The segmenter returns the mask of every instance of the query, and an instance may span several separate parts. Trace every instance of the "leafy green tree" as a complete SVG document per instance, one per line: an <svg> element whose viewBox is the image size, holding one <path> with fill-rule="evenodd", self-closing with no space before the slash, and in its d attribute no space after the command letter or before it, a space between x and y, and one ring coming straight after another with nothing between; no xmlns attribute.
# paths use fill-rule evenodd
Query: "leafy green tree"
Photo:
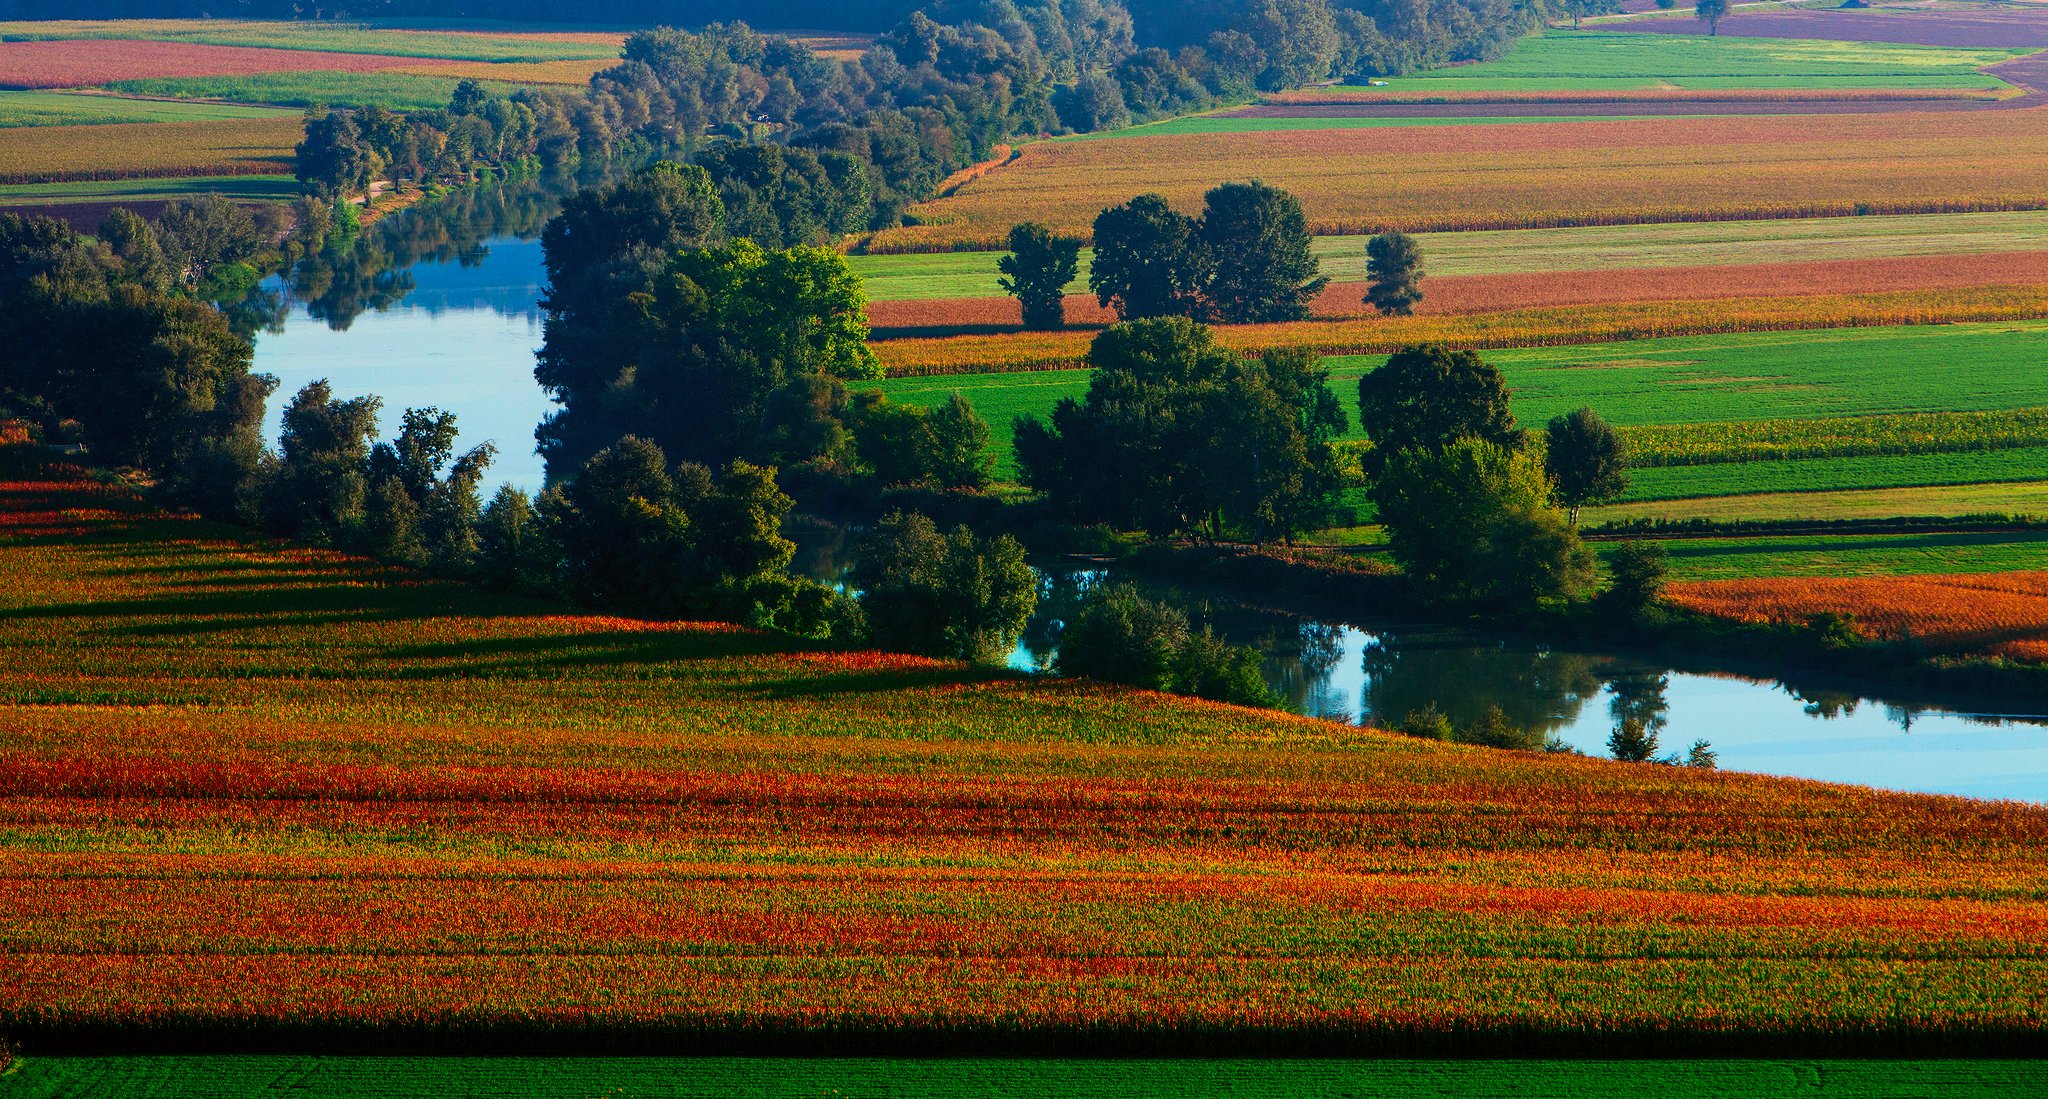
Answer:
<svg viewBox="0 0 2048 1099"><path fill-rule="evenodd" d="M989 428L963 396L953 393L946 402L932 409L891 402L874 390L856 394L847 410L857 453L881 485L927 484L942 489L980 489L987 484L994 460L988 452Z"/></svg>
<svg viewBox="0 0 2048 1099"><path fill-rule="evenodd" d="M1606 556L1611 584L1599 597L1602 608L1625 617L1636 617L1655 604L1661 593L1667 573L1667 552L1659 542L1630 540L1619 544Z"/></svg>
<svg viewBox="0 0 2048 1099"><path fill-rule="evenodd" d="M1510 449L1520 443L1505 384L1499 372L1473 351L1453 351L1439 345L1427 344L1403 349L1361 378L1359 389L1360 424L1372 441L1375 464L1405 449L1441 450L1461 439L1474 438Z"/></svg>
<svg viewBox="0 0 2048 1099"><path fill-rule="evenodd" d="M1201 311L1211 263L1198 235L1198 221L1173 211L1163 196L1146 193L1102 212L1094 222L1090 287L1102 305L1114 309L1119 317L1127 320L1171 316L1195 316Z"/></svg>
<svg viewBox="0 0 2048 1099"><path fill-rule="evenodd" d="M1660 745L1657 732L1638 720L1632 718L1621 721L1610 735L1607 744L1611 756L1619 762L1648 762L1653 760Z"/></svg>
<svg viewBox="0 0 2048 1099"><path fill-rule="evenodd" d="M1081 676L1158 691L1173 691L1177 681L1175 660L1192 635L1186 614L1178 608L1145 599L1130 585L1118 583L1088 597L1077 614L1060 635L1056 669L1060 675Z"/></svg>
<svg viewBox="0 0 2048 1099"><path fill-rule="evenodd" d="M849 580L859 591L873 641L884 648L999 666L1013 649L1037 604L1037 577L1026 562L1022 546L1006 534L983 540L963 526L945 535L924 515L895 512L883 519L857 549Z"/></svg>
<svg viewBox="0 0 2048 1099"><path fill-rule="evenodd" d="M991 427L975 410L967 398L955 391L945 402L931 409L929 420L932 442L930 466L932 475L941 488L978 490L985 487L993 475L994 457L989 450Z"/></svg>
<svg viewBox="0 0 2048 1099"><path fill-rule="evenodd" d="M303 140L297 145L295 158L297 178L309 189L321 195L346 199L350 194L366 191L382 166L376 151L361 135L353 114L347 111L315 111L308 115Z"/></svg>
<svg viewBox="0 0 2048 1099"><path fill-rule="evenodd" d="M1244 28L1267 61L1258 78L1258 88L1268 91L1286 90L1312 83L1330 77L1342 45L1330 0L1255 0L1245 13Z"/></svg>
<svg viewBox="0 0 2048 1099"><path fill-rule="evenodd" d="M1710 37L1717 35L1719 23L1727 16L1730 6L1729 0L1696 0L1695 17L1708 25Z"/></svg>
<svg viewBox="0 0 2048 1099"><path fill-rule="evenodd" d="M510 484L502 486L481 512L477 526L478 548L473 564L474 576L482 584L500 591L521 592L543 590L554 583L556 570L551 541L528 495Z"/></svg>
<svg viewBox="0 0 2048 1099"><path fill-rule="evenodd" d="M1464 438L1441 450L1407 448L1390 456L1372 489L1394 558L1409 576L1448 602L1520 606L1579 598L1592 580L1592 558L1550 502L1550 485L1536 457L1475 438Z"/></svg>
<svg viewBox="0 0 2048 1099"><path fill-rule="evenodd" d="M478 524L482 509L478 493L482 477L495 457L495 446L486 442L459 456L453 452L458 433L454 414L429 408L405 410L399 435L389 443L378 443L370 453L368 467L370 533L365 546L373 555L452 573L467 572L479 548Z"/></svg>
<svg viewBox="0 0 2048 1099"><path fill-rule="evenodd" d="M1278 698L1262 677L1259 655L1253 649L1230 645L1206 628L1190 636L1175 655L1174 666L1175 689L1179 692L1210 700L1257 708L1272 708L1278 705Z"/></svg>
<svg viewBox="0 0 2048 1099"><path fill-rule="evenodd" d="M368 464L382 401L374 395L336 401L325 378L306 384L284 408L278 462L266 479L261 507L264 525L274 532L314 543L350 544L364 520L369 491Z"/></svg>
<svg viewBox="0 0 2048 1099"><path fill-rule="evenodd" d="M1206 487L1205 495L1217 514L1214 526L1246 534L1254 541L1286 540L1324 525L1345 482L1335 444L1347 427L1347 416L1329 384L1320 356L1308 349L1272 349L1251 363L1235 362L1216 392L1196 410L1208 439L1190 458Z"/></svg>
<svg viewBox="0 0 2048 1099"><path fill-rule="evenodd" d="M1264 323L1306 319L1312 303L1328 283L1311 248L1312 239L1299 200L1286 191L1255 181L1248 183L1226 183L1209 191L1197 235L1202 252L1212 258L1205 289L1210 314L1223 323Z"/></svg>
<svg viewBox="0 0 2048 1099"><path fill-rule="evenodd" d="M1569 523L1576 528L1581 507L1609 502L1620 497L1627 490L1626 448L1619 434L1588 407L1553 418L1547 425L1546 468L1554 484L1557 501L1567 508Z"/></svg>
<svg viewBox="0 0 2048 1099"><path fill-rule="evenodd" d="M1623 10L1619 0L1559 0L1561 10L1572 18L1573 30L1579 30L1582 17L1616 14Z"/></svg>
<svg viewBox="0 0 2048 1099"><path fill-rule="evenodd" d="M1408 234L1392 231L1373 237L1368 243L1368 289L1364 300L1384 315L1408 316L1424 296L1419 284L1424 274L1419 244Z"/></svg>
<svg viewBox="0 0 2048 1099"><path fill-rule="evenodd" d="M1008 239L1009 253L999 259L1000 284L1005 291L1019 300L1025 327L1032 329L1057 329L1064 326L1064 289L1076 276L1081 242L1077 239L1055 235L1042 224L1028 222L1013 226Z"/></svg>

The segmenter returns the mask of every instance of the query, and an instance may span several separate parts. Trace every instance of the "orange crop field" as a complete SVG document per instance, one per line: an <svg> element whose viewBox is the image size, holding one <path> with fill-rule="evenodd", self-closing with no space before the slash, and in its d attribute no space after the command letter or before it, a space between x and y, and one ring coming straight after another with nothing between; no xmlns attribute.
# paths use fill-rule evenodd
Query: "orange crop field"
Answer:
<svg viewBox="0 0 2048 1099"><path fill-rule="evenodd" d="M0 88L62 88L90 86L119 80L170 77L243 75L311 70L363 72L395 69L443 71L443 66L416 58L364 54L137 40L65 40L57 41L0 42Z"/></svg>
<svg viewBox="0 0 2048 1099"><path fill-rule="evenodd" d="M819 649L726 626L580 616L322 552L233 539L223 528L150 514L107 486L18 478L0 490L0 988L0 1029L19 1041L110 1026L128 1034L336 1037L374 1026L446 1039L649 1036L712 1045L798 1029L861 1040L1133 1037L1209 1052L1218 1035L1326 1044L1580 1037L1652 1044L1667 1035L1796 1042L1803 1053L1907 1041L2012 1043L2048 1024L2048 914L2035 898L2048 869L2048 809L1418 741L1342 724L899 656Z"/></svg>
<svg viewBox="0 0 2048 1099"><path fill-rule="evenodd" d="M1751 578L1671 584L1666 594L1676 604L1703 613L1750 623L1803 623L1819 613L1852 614L1857 631L1877 640L1911 640L1937 652L2001 657L2032 662L2048 661L2048 572L2000 572L1996 573L1912 576Z"/></svg>
<svg viewBox="0 0 2048 1099"><path fill-rule="evenodd" d="M1206 189L1226 180L1256 178L1298 194L1317 233L1504 228L1872 213L2030 209L2048 206L2048 109L1927 114L1744 117L1404 126L1117 137L1032 143L1014 161L947 196L913 207L920 224L876 233L869 247L884 252L998 247L1012 223L1035 219L1067 232L1086 234L1099 210L1150 190L1164 194L1183 210L1196 210Z"/></svg>
<svg viewBox="0 0 2048 1099"><path fill-rule="evenodd" d="M1924 290L1995 286L2048 285L2048 250L1949 256L1915 256L1866 259L1452 276L1424 280L1425 298L1416 311L1424 315L1480 313L1551 306L1742 298L1792 294L1850 294L1875 286L1909 286ZM1010 297L876 301L867 308L871 324L886 336L889 329L997 328L1022 326L1019 305ZM1332 283L1311 306L1320 317L1369 316L1362 283ZM1116 317L1091 294L1066 297L1066 318L1072 326L1108 325Z"/></svg>
<svg viewBox="0 0 2048 1099"><path fill-rule="evenodd" d="M13 128L0 130L0 183L27 183L211 175L288 174L293 171L293 150L303 136L303 121L296 116L264 119Z"/></svg>
<svg viewBox="0 0 2048 1099"><path fill-rule="evenodd" d="M1865 294L1716 298L1516 309L1491 312L1322 320L1277 324L1226 326L1215 329L1219 345L1250 351L1273 347L1310 347L1329 354L1385 353L1413 343L1432 342L1471 348L1550 346L1703 334L2048 318L2048 286L1997 286L1939 290L1908 290ZM875 351L890 376L914 376L1027 370L1078 365L1095 333L1089 329L1061 331L902 338L876 342Z"/></svg>

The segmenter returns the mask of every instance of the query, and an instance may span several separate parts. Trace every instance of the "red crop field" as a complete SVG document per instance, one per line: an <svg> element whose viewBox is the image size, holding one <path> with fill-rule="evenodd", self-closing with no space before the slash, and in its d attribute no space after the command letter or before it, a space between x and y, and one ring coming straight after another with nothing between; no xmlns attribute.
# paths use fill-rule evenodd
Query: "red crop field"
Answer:
<svg viewBox="0 0 2048 1099"><path fill-rule="evenodd" d="M0 487L0 973L0 1030L19 1040L104 1025L129 1033L337 1036L379 1026L451 1038L666 1035L713 1046L799 1027L862 1041L903 1035L1136 1037L1202 1050L1220 1032L1314 1042L1714 1036L1872 1049L1880 1042L2025 1041L2048 1025L2047 809L1427 743L1340 724L883 654L813 649L727 626L575 616L323 552L233 540L221 529L144 512L113 487L29 479Z"/></svg>
<svg viewBox="0 0 2048 1099"><path fill-rule="evenodd" d="M2027 319L2048 316L2048 286L1997 286L1859 294L1714 298L1511 309L1489 312L1320 320L1278 324L1224 326L1215 331L1219 345L1250 351L1273 347L1310 347L1329 354L1385 353L1413 343L1434 342L1469 348L1549 346L1720 333ZM878 357L891 376L985 373L1078 365L1095 333L1084 328L1055 332L1028 332L900 338L875 343ZM942 301L905 304L943 305Z"/></svg>
<svg viewBox="0 0 2048 1099"><path fill-rule="evenodd" d="M1793 294L1850 294L1875 286L1911 286L1925 291L1995 286L2048 285L2048 250L1947 256L1888 257L1868 259L1451 276L1424 280L1425 300L1416 308L1419 315L1468 314L1568 305L1730 299ZM1021 315L1015 298L1005 297L882 301L869 304L868 317L878 332L1021 328ZM1320 317L1363 317L1371 312L1363 301L1365 283L1332 283L1312 305ZM1068 323L1077 326L1108 325L1116 317L1092 295L1071 295L1065 300Z"/></svg>
<svg viewBox="0 0 2048 1099"><path fill-rule="evenodd" d="M1696 611L1743 622L1797 624L1824 613L1852 615L1857 631L1876 639L1910 640L1939 652L2002 657L2032 662L2048 661L2048 572L2002 572L1998 573L1916 576L1767 578L1689 582L1671 585L1667 594L1675 603Z"/></svg>
<svg viewBox="0 0 2048 1099"><path fill-rule="evenodd" d="M0 42L0 88L61 88L90 86L124 79L237 75L314 70L361 72L403 68L411 71L435 64L418 58L140 40L71 40L61 41Z"/></svg>
<svg viewBox="0 0 2048 1099"><path fill-rule="evenodd" d="M1029 143L1017 159L946 196L913 208L921 224L874 234L873 251L912 251L999 247L1011 224L1034 219L1066 232L1086 234L1099 210L1150 190L1162 193L1184 210L1197 209L1206 190L1225 180L1258 178L1298 194L1317 233L1471 229L1946 211L2033 209L2048 206L2048 110L1984 110L1895 114L1626 120L1148 135Z"/></svg>

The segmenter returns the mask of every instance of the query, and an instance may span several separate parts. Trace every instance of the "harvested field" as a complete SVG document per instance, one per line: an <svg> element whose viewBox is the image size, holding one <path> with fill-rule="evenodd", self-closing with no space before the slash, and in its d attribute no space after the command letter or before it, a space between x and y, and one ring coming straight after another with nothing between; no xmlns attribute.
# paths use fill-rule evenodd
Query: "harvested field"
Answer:
<svg viewBox="0 0 2048 1099"><path fill-rule="evenodd" d="M877 233L869 250L885 252L999 247L1010 225L1031 218L1085 236L1099 210L1149 190L1162 193L1182 209L1196 209L1207 189L1229 179L1259 178L1300 195L1315 233L1330 234L1406 230L1503 228L1865 214L2031 209L2048 206L2048 110L1866 116L1698 118L1679 126L1661 120L1401 127L1296 132L1149 136L1032 143L1013 161L948 196L913 207L922 224Z"/></svg>
<svg viewBox="0 0 2048 1099"><path fill-rule="evenodd" d="M1821 613L1853 615L1857 630L1871 638L1910 640L1939 652L1996 656L2032 662L2048 661L2048 571L1925 576L1761 578L1673 584L1666 593L1673 603L1698 612L1745 622L1802 623Z"/></svg>
<svg viewBox="0 0 2048 1099"><path fill-rule="evenodd" d="M1896 291L1872 294L1711 299L1511 310L1504 312L1231 326L1218 329L1219 344L1249 350L1287 346L1310 347L1329 354L1386 353L1408 344L1430 341L1471 348L1546 347L1707 334L1939 324L2048 317L2048 286ZM1086 352L1092 332L1078 331L906 338L877 343L876 352L891 376L928 376L1046 369L1076 365Z"/></svg>
<svg viewBox="0 0 2048 1099"><path fill-rule="evenodd" d="M0 41L0 87L33 89L93 86L127 79L234 75L319 70L367 72L420 66L421 62L414 58L140 40L94 40L90 41Z"/></svg>
<svg viewBox="0 0 2048 1099"><path fill-rule="evenodd" d="M1766 12L1733 12L1719 23L1720 36L1912 44L1943 47L2037 49L2048 48L2048 11L2037 5L2004 3L1975 10L1838 9L1784 9ZM1693 18L1664 17L1620 20L1586 24L1591 31L1703 36L1703 27Z"/></svg>
<svg viewBox="0 0 2048 1099"><path fill-rule="evenodd" d="M104 1026L136 1040L286 1035L384 1047L393 1034L530 1052L535 1042L596 1039L791 1053L787 1028L866 1053L888 1040L981 1038L1002 1047L1093 1035L1211 1054L1220 1033L1252 1045L1432 1042L1463 1055L1517 1035L1604 1044L1626 1032L1639 1053L1694 1037L1870 1051L2029 1042L2047 1024L2048 912L2034 899L2048 866L2048 809L1421 742L1340 724L884 654L813 649L726 626L574 616L318 551L236 542L215 528L143 514L111 490L48 481L0 484L0 569L11 604L0 622L0 983L0 1028L24 1044Z"/></svg>
<svg viewBox="0 0 2048 1099"><path fill-rule="evenodd" d="M164 177L267 174L289 174L293 167L293 150L303 135L303 121L294 114L277 118L241 121L184 122L0 129L0 183L31 183Z"/></svg>
<svg viewBox="0 0 2048 1099"><path fill-rule="evenodd" d="M1539 272L1426 279L1418 315L1475 314L1552 306L1747 298L1799 293L1848 295L1872 286L1912 286L1923 290L2048 284L2048 251L1713 266ZM948 331L1021 331L1021 315L1014 297L873 302L868 315L880 338L943 334ZM1361 317L1372 312L1363 302L1364 283L1332 283L1312 306L1316 316ZM1068 324L1084 327L1113 324L1114 314L1091 295L1070 295L1066 301Z"/></svg>

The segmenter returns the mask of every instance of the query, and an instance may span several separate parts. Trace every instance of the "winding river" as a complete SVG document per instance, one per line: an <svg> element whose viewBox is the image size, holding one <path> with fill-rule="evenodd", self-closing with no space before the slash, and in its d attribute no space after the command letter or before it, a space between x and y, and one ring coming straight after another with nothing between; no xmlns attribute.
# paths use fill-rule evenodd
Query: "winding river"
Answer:
<svg viewBox="0 0 2048 1099"><path fill-rule="evenodd" d="M1259 649L1268 680L1298 711L1339 721L1390 723L1430 703L1458 722L1474 721L1495 705L1516 722L1598 756L1621 713L1659 721L1663 749L1682 754L1696 739L1710 742L1724 768L1916 791L2048 802L2048 713L1974 713L1837 691L1816 683L1762 680L1702 666L1676 668L1635 657L1496 642L1444 628L1304 617L1259 608L1240 598L1144 583L1148 595L1172 601L1227 638ZM542 340L538 299L545 283L538 233L558 205L560 191L538 180L516 180L387 217L365 231L353 254L272 282L276 299L256 346L256 368L282 380L267 423L274 439L283 402L305 382L327 378L338 396L381 395L387 436L406 407L435 406L458 414L463 447L490 440L499 450L491 476L536 492L543 478L531 431L553 404L532 380L532 353ZM1060 623L1110 574L1047 568L1041 614L1011 660L1020 669L1050 668ZM844 549L807 540L801 562L814 575L833 576Z"/></svg>

